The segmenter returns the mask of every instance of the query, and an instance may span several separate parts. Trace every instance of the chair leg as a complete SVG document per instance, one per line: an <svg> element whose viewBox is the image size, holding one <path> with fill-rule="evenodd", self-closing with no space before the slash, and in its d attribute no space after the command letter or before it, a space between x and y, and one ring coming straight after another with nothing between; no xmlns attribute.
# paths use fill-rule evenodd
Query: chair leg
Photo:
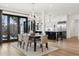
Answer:
<svg viewBox="0 0 79 59"><path fill-rule="evenodd" d="M20 43L20 47L21 49L22 42L18 42Z"/></svg>
<svg viewBox="0 0 79 59"><path fill-rule="evenodd" d="M48 50L48 43L46 43L46 47Z"/></svg>
<svg viewBox="0 0 79 59"><path fill-rule="evenodd" d="M17 42L17 47L19 47L19 42Z"/></svg>
<svg viewBox="0 0 79 59"><path fill-rule="evenodd" d="M41 43L40 47L42 48L42 53L43 51L43 45Z"/></svg>
<svg viewBox="0 0 79 59"><path fill-rule="evenodd" d="M40 48L42 48L41 45L40 43Z"/></svg>
<svg viewBox="0 0 79 59"><path fill-rule="evenodd" d="M19 44L19 40L17 43L17 48Z"/></svg>
<svg viewBox="0 0 79 59"><path fill-rule="evenodd" d="M17 46L18 48L20 46L21 49L21 43L22 42L18 41Z"/></svg>
<svg viewBox="0 0 79 59"><path fill-rule="evenodd" d="M27 43L26 51L28 51L28 49L29 43Z"/></svg>
<svg viewBox="0 0 79 59"><path fill-rule="evenodd" d="M25 42L24 44L23 42L23 50L24 48Z"/></svg>
<svg viewBox="0 0 79 59"><path fill-rule="evenodd" d="M31 41L30 43L30 48L31 46Z"/></svg>

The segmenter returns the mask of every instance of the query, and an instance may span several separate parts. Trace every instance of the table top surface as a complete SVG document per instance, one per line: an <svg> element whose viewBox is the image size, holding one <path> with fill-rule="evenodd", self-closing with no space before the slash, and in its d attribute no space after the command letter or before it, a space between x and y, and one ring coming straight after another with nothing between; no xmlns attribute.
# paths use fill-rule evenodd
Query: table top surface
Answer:
<svg viewBox="0 0 79 59"><path fill-rule="evenodd" d="M30 37L41 37L43 35L30 35Z"/></svg>

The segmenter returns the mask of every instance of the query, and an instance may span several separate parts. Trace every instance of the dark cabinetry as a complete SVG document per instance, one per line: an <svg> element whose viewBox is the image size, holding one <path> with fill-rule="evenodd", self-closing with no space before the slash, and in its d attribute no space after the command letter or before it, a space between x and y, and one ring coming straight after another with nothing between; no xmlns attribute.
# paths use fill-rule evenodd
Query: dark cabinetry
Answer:
<svg viewBox="0 0 79 59"><path fill-rule="evenodd" d="M48 35L48 39L54 40L58 40L59 37L61 40L66 39L66 31L62 31L54 32L47 31L46 34Z"/></svg>
<svg viewBox="0 0 79 59"><path fill-rule="evenodd" d="M60 37L61 40L66 39L66 31L59 31L55 32L51 31L47 31L45 32L47 36L48 34L48 39L53 40L58 40ZM35 33L40 33L41 35L42 31L35 31Z"/></svg>

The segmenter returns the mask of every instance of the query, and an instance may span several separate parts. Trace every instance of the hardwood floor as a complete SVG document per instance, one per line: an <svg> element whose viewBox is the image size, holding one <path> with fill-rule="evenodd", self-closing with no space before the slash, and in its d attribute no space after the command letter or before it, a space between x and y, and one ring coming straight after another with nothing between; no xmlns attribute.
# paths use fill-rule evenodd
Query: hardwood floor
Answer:
<svg viewBox="0 0 79 59"><path fill-rule="evenodd" d="M46 55L51 56L78 56L79 54L79 40L77 39L71 39L67 40L55 42L56 45L54 46L59 47L59 50L52 52Z"/></svg>
<svg viewBox="0 0 79 59"><path fill-rule="evenodd" d="M49 40L51 42L55 44L53 45L50 46L55 46L59 48L58 50L51 52L45 55L46 56L79 56L79 40L75 38L71 39L66 39L62 41L61 40L57 41ZM23 54L19 51L10 45L13 43L14 43L16 42L12 42L10 43L4 43L0 45L0 56L24 56L24 54Z"/></svg>

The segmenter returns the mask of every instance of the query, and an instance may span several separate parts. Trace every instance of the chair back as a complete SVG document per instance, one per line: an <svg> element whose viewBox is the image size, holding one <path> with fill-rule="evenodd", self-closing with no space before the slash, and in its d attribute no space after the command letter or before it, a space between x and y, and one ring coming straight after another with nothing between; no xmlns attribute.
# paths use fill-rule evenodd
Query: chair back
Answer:
<svg viewBox="0 0 79 59"><path fill-rule="evenodd" d="M28 34L26 33L24 33L23 36L23 40L24 42L28 42L29 38Z"/></svg>
<svg viewBox="0 0 79 59"><path fill-rule="evenodd" d="M49 36L45 35L43 36L41 36L41 42L43 43L47 43L48 42L48 38L47 37Z"/></svg>
<svg viewBox="0 0 79 59"><path fill-rule="evenodd" d="M22 41L22 34L18 34L18 41Z"/></svg>

